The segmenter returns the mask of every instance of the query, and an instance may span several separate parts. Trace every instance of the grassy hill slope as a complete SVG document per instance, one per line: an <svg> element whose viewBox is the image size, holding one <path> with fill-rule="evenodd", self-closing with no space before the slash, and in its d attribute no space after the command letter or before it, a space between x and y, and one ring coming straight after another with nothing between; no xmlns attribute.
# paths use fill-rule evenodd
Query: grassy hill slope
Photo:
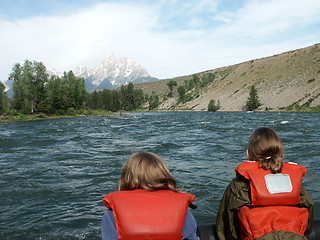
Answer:
<svg viewBox="0 0 320 240"><path fill-rule="evenodd" d="M209 73L215 78L204 86L199 86L189 91L187 101L177 104L177 100L178 94L174 94L174 98L167 98L169 90L166 84L171 80L175 80L177 84L185 86L185 81L192 79L192 75L173 78L144 83L135 85L136 88L140 88L146 93L150 95L154 93L159 95L162 102L160 109L181 110L185 109L192 110L206 110L210 100L220 101L222 111L243 111L249 95L250 87L254 85L258 90L258 95L262 105L259 109L262 110L268 109L277 110L283 109L292 110L301 108L302 106L309 107L320 106L320 43L309 47L283 53L269 57L249 61L234 65L198 73L195 74L201 78Z"/></svg>

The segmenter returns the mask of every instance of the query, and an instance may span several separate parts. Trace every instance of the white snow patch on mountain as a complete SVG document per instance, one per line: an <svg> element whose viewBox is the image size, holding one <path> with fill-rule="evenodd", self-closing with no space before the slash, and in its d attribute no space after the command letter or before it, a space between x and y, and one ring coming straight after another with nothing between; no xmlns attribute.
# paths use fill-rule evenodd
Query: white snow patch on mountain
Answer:
<svg viewBox="0 0 320 240"><path fill-rule="evenodd" d="M91 84L90 90L95 89L112 88L127 84L130 82L134 82L153 81L157 79L150 76L146 70L138 63L130 59L125 57L117 59L112 53L105 58L100 63L96 65L91 69L88 68L84 65L80 65L76 67L73 71L74 75L78 77L84 78L86 82L86 86ZM48 72L49 75L55 75L60 77L64 75L54 70Z"/></svg>

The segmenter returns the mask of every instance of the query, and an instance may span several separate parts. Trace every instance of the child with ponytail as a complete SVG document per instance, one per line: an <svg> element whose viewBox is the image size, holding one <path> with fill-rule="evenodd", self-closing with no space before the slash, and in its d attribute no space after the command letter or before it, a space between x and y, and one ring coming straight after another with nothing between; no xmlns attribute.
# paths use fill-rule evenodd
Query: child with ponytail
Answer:
<svg viewBox="0 0 320 240"><path fill-rule="evenodd" d="M222 240L243 239L247 240L256 239L266 240L269 239L288 239L295 240L306 239L311 234L313 218L313 202L311 197L307 191L302 185L302 179L307 171L304 167L297 164L283 162L283 144L281 139L277 132L269 128L258 128L250 137L247 152L248 161L242 163L235 169L236 173L236 178L229 184L221 201L216 220L218 239Z"/></svg>

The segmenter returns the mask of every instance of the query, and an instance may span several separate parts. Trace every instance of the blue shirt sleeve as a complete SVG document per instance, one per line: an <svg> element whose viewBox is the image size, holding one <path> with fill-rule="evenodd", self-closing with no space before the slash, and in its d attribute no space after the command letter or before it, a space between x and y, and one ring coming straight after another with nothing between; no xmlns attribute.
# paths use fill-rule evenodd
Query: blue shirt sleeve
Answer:
<svg viewBox="0 0 320 240"><path fill-rule="evenodd" d="M104 214L102 218L102 224L101 228L102 234L102 240L118 240L118 233L116 227L116 221L114 217L113 213L111 209L107 209Z"/></svg>
<svg viewBox="0 0 320 240"><path fill-rule="evenodd" d="M188 208L186 215L184 223L182 232L183 236L182 240L183 239L194 240L200 240L196 233L197 233L197 224L195 219L191 212L190 212Z"/></svg>
<svg viewBox="0 0 320 240"><path fill-rule="evenodd" d="M107 209L102 218L102 225L101 229L102 233L102 240L118 240L118 233L116 227L116 221L114 217L113 213L111 209ZM182 231L183 237L182 239L195 240L200 240L199 238L196 234L197 230L197 224L192 214L188 209L187 211Z"/></svg>

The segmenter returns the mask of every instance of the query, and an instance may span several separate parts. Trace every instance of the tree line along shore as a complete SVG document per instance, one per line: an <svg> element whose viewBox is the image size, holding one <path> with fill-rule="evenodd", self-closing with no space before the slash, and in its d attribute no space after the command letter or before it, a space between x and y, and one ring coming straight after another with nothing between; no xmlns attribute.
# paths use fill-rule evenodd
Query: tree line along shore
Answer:
<svg viewBox="0 0 320 240"><path fill-rule="evenodd" d="M198 110L190 107L178 107L181 106L186 106L202 95L216 82L220 82L230 74L233 66L217 71L210 71L199 74L195 74L185 77L183 81L172 79L165 81L165 88L161 93L156 91L147 91L139 84L130 83L113 90L106 89L89 92L86 92L85 83L84 79L74 75L72 71L64 72L62 77L53 75L49 77L46 68L42 62L26 60L22 65L19 63L14 64L8 79L13 81L13 94L12 98L8 98L6 93L4 84L0 81L0 122L32 120L81 116L103 116L120 115L120 112L129 111L182 110ZM242 110L247 111L273 111L274 109L266 107L262 109L257 86L253 83L248 88L250 90ZM311 106L310 104L315 98L310 98L302 104L296 102L280 109L280 111L295 111L320 112L320 106ZM221 111L221 101L211 96L205 100L203 111ZM163 83L163 79L153 82L143 84L148 85L159 86Z"/></svg>
<svg viewBox="0 0 320 240"><path fill-rule="evenodd" d="M86 92L84 79L75 76L72 71L64 72L63 77L51 76L50 78L43 63L39 62L26 60L23 65L16 63L13 67L8 79L13 80L13 94L12 98L8 98L6 93L4 84L0 81L0 90L1 94L0 99L0 121L9 121L30 120L52 118L76 116L87 116L114 115L122 111L132 111L136 109L141 108L144 103L148 102L149 98L141 89L135 89L133 84L131 83L118 89L110 90L105 89L100 91Z"/></svg>

